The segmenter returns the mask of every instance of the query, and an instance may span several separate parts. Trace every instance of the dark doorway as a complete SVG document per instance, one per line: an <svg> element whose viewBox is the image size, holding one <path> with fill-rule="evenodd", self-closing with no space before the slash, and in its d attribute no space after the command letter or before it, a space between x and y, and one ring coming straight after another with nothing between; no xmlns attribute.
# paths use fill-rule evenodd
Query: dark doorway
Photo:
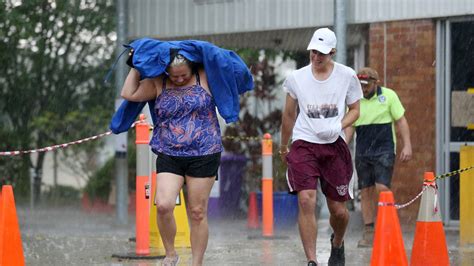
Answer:
<svg viewBox="0 0 474 266"><path fill-rule="evenodd" d="M474 61L474 21L460 22L452 23L451 32L451 76L452 78L451 95L463 91L467 92L468 88L474 88L474 68L471 66ZM450 189L449 195L450 207L450 219L455 220L459 220L459 175L449 177ZM467 130L467 121L465 126L451 124L450 138L450 142L474 142L474 130ZM459 152L451 152L450 157L450 172L459 169ZM451 112L453 112L453 106L457 103L451 102ZM451 97L455 101L455 97Z"/></svg>

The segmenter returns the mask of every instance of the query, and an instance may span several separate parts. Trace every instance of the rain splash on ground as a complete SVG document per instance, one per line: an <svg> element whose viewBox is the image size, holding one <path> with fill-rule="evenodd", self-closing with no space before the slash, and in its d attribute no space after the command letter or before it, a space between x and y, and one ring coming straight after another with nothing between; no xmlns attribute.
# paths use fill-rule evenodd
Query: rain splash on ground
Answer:
<svg viewBox="0 0 474 266"><path fill-rule="evenodd" d="M28 207L18 207L17 209L22 237L25 260L27 265L138 265L142 266L153 265L160 265L161 260L120 260L111 256L115 255L134 254L135 248L135 242L129 240L134 237L134 216L130 214L128 226L118 226L114 214L88 213L81 211L79 207L40 207L33 211ZM246 224L246 216L234 219L211 219L209 243L205 257L204 265L306 265L306 262L296 225L289 228L275 230L273 239L262 238L260 229L248 230ZM363 249L355 247L361 234L360 212L351 212L351 220L345 240L346 258L346 265L370 265L371 249ZM320 265L327 265L327 261L330 251L329 236L331 232L327 217L320 219L317 244L317 254ZM460 252L458 247L459 233L457 229L446 229L446 235L452 265L460 265ZM190 265L191 259L191 249L178 249L181 259L180 265ZM406 232L403 228L405 248L409 259L413 238L413 231ZM473 265L472 252L466 249L464 256L466 265ZM163 252L158 250L158 254Z"/></svg>

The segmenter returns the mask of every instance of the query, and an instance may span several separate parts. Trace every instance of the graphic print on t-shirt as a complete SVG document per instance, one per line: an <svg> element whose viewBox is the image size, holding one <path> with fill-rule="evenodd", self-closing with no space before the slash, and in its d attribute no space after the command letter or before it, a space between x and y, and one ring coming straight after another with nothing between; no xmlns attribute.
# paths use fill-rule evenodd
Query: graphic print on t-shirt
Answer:
<svg viewBox="0 0 474 266"><path fill-rule="evenodd" d="M318 119L322 119L334 117L338 116L339 112L336 104L320 104L322 105L314 104L307 104L306 111L306 113L309 118Z"/></svg>

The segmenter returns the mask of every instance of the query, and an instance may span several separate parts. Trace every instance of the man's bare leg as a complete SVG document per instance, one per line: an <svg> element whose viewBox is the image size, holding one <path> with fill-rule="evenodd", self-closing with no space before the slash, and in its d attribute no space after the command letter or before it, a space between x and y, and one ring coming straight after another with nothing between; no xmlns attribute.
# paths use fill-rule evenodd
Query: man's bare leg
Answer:
<svg viewBox="0 0 474 266"><path fill-rule="evenodd" d="M336 201L326 198L330 215L330 224L334 232L333 246L338 247L342 246L343 241L346 230L349 220L349 213L346 206L346 202L340 202Z"/></svg>
<svg viewBox="0 0 474 266"><path fill-rule="evenodd" d="M316 200L316 190L305 190L298 192L298 203L299 207L298 220L298 227L304 250L306 256L308 261L316 261L316 247L317 229L317 225L315 216Z"/></svg>

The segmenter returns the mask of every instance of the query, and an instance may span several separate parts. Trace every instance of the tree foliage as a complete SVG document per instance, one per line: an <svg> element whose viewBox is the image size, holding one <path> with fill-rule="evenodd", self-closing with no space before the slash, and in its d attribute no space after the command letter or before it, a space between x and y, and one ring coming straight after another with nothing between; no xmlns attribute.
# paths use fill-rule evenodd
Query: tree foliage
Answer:
<svg viewBox="0 0 474 266"><path fill-rule="evenodd" d="M65 1L43 0L7 0L0 2L0 74L0 135L0 150L24 150L62 143L103 132L107 127L107 123L113 110L114 90L112 86L103 84L102 80L113 56L115 35L115 9L113 0L75 0ZM40 153L35 161L28 156L6 157L0 159L0 176L7 177L24 192L29 186L29 169L33 168L37 175L41 176L45 153ZM90 152L96 148L95 144L81 146L83 151Z"/></svg>
<svg viewBox="0 0 474 266"><path fill-rule="evenodd" d="M254 79L254 90L241 96L241 109L239 122L226 127L223 143L226 151L242 154L244 154L250 159L247 174L246 181L250 190L254 190L260 185L261 171L262 167L261 162L261 144L259 140L246 138L250 137L262 138L264 133L269 133L273 136L274 144L274 150L276 151L279 135L281 124L282 106L278 98L281 93L281 82L283 77L278 77L276 70L280 66L278 62L283 63L289 60L294 60L300 54L290 52L271 50L242 49L237 52L247 64L250 69ZM285 173L286 169L276 154L273 159L275 172L273 174L275 190L286 190L287 188Z"/></svg>

